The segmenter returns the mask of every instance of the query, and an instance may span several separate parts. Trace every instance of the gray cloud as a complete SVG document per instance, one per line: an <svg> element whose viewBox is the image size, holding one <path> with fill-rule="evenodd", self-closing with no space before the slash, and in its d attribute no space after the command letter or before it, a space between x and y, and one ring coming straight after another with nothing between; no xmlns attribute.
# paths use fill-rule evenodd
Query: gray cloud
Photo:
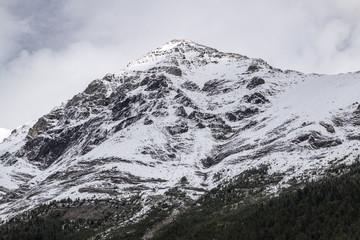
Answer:
<svg viewBox="0 0 360 240"><path fill-rule="evenodd" d="M0 127L12 128L30 120L35 119L83 89L93 79L125 67L128 62L137 59L147 52L174 38L185 38L229 52L236 52L253 57L261 57L275 67L298 70L305 72L336 73L360 70L360 2L353 0L311 0L297 1L279 0L271 1L229 0L225 1L215 0L183 1L167 0L139 0L131 1L109 0L105 1L91 0L74 1L70 0L53 1L45 0L0 0Z"/></svg>

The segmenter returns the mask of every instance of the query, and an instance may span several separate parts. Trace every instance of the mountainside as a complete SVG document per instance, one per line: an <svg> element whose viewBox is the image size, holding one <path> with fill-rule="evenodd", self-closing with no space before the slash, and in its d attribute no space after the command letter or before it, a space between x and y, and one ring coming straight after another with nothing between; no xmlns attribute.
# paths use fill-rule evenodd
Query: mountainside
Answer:
<svg viewBox="0 0 360 240"><path fill-rule="evenodd" d="M299 72L274 68L262 60L231 53L223 53L187 40L174 40L131 63L122 71L91 82L86 89L35 122L17 129L0 146L0 218L7 219L43 203L67 198L76 199L120 199L138 196L140 206L137 212L132 213L130 220L138 219L159 201L168 200L167 194L176 188L185 195L173 213L179 212L180 206L184 207L215 187L223 185L245 172L255 168L266 167L266 176L276 176L276 181L264 181L261 192L262 196L277 195L281 190L322 176L342 164L352 164L359 155L360 137L360 106L359 102L360 72L335 75L304 74Z"/></svg>

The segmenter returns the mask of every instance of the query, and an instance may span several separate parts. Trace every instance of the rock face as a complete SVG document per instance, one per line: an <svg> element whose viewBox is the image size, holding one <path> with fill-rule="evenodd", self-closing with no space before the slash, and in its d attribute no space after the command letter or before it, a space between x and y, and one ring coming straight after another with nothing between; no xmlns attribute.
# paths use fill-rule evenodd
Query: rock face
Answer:
<svg viewBox="0 0 360 240"><path fill-rule="evenodd" d="M271 171L284 176L275 187L264 186L264 194L273 193L288 186L289 179L306 179L321 176L327 168L332 167L333 159L342 159L344 164L352 162L358 155L360 128L360 108L356 89L360 89L359 72L335 76L307 75L293 71L283 71L273 68L261 59L253 59L237 54L220 52L215 49L185 40L174 40L131 63L119 74L109 74L90 83L84 91L31 124L15 130L7 140L0 144L0 216L6 218L42 203L56 199L71 198L113 198L141 196L145 213L157 197L176 187L185 194L187 199L196 199L205 192L243 172L253 167L267 165ZM327 85L327 91L318 88Z"/></svg>
<svg viewBox="0 0 360 240"><path fill-rule="evenodd" d="M246 87L246 88L251 89L255 88L260 85L265 84L265 80L259 77L255 77L251 79L249 83Z"/></svg>

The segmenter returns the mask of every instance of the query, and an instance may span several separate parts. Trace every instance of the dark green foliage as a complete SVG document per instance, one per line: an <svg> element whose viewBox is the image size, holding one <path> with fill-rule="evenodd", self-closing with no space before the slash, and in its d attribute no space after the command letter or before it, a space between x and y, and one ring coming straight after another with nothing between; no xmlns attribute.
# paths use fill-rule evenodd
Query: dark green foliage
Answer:
<svg viewBox="0 0 360 240"><path fill-rule="evenodd" d="M155 204L151 208L140 220L122 227L118 228L114 230L108 235L106 239L117 240L119 239L124 240L134 240L143 239L144 235L154 228L155 225L161 222L170 216L171 212L176 209L181 205L181 201L186 201L186 193L182 191L177 187L175 187L168 190L165 194L166 198L164 200L160 201Z"/></svg>
<svg viewBox="0 0 360 240"><path fill-rule="evenodd" d="M122 239L126 240L139 239L143 236L158 223L167 218L174 209L178 207L180 203L179 199L185 200L185 193L177 188L174 188L165 193L166 198L155 202L149 211L144 215L138 218L133 216L142 209L141 196L136 196L120 200L110 199L104 199L78 200L65 199L58 201L53 201L48 204L44 204L30 211L24 213L0 225L0 240L20 240L24 239L33 240L78 240L91 238L94 239Z"/></svg>
<svg viewBox="0 0 360 240"><path fill-rule="evenodd" d="M57 219L51 218L35 217L25 222L19 220L15 220L5 225L0 228L0 240L34 239L39 240L51 239L55 240L64 239L75 239L85 239L93 235L95 231L96 227L96 223L90 224L79 220L75 221L65 221ZM86 224L86 228L84 227Z"/></svg>
<svg viewBox="0 0 360 240"><path fill-rule="evenodd" d="M120 201L111 199L78 200L65 199L58 201L53 201L48 204L44 204L30 211L24 213L12 219L0 226L0 240L20 240L24 239L33 240L59 240L86 239L93 236L130 217L139 209L138 196Z"/></svg>
<svg viewBox="0 0 360 240"><path fill-rule="evenodd" d="M126 240L137 240L142 238L156 223L160 222L169 216L170 212L174 209L175 206L171 206L164 203L165 204L155 207L151 208L149 212L147 212L145 217L138 222L128 225L124 227L111 232L107 238L107 239L112 240L119 240L117 239Z"/></svg>
<svg viewBox="0 0 360 240"><path fill-rule="evenodd" d="M224 212L219 210L222 205L219 199L217 215L206 208L213 205L215 201L204 201L200 209L192 208L176 221L162 229L154 239L226 239L299 239L303 240L310 239L359 239L360 233L360 165L356 163L349 172L340 177L329 177L315 183L310 183L302 189L286 193L276 198L263 202L259 202L241 206L235 210Z"/></svg>

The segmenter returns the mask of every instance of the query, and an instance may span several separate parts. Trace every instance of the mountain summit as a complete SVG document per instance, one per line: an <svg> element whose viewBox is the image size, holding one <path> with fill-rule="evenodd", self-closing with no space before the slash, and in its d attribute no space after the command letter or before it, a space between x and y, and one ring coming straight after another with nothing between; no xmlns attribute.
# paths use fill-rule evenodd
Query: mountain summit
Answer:
<svg viewBox="0 0 360 240"><path fill-rule="evenodd" d="M239 54L227 53L186 40L173 40L130 64L118 74L108 74L104 78L95 80L82 92L30 125L16 129L6 141L0 145L0 216L5 219L50 201L65 199L119 199L137 196L141 199L138 211L133 213L134 218L146 213L157 202L164 200L175 189L183 194L184 198L177 200L180 206L186 206L215 187L225 185L241 174L252 169L266 166L268 176L277 175L277 180L264 185L261 191L264 196L275 195L294 184L323 177L327 170L341 164L350 164L358 158L360 138L359 72L329 76L314 74L307 75L299 72L274 68L261 59L253 59Z"/></svg>

